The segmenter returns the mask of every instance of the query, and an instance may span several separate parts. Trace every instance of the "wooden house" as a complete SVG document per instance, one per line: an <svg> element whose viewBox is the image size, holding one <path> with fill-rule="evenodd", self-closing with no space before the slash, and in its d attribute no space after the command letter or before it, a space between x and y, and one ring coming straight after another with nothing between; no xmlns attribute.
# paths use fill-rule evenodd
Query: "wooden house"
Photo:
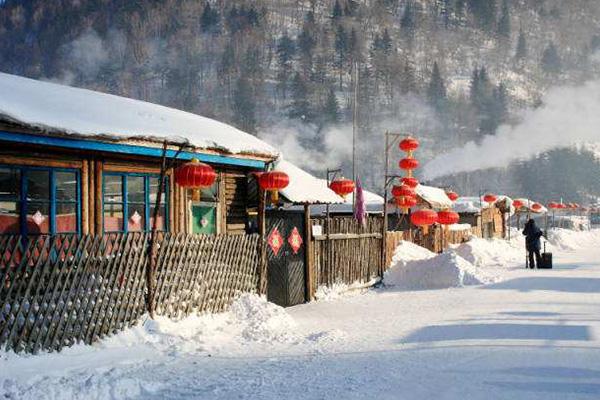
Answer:
<svg viewBox="0 0 600 400"><path fill-rule="evenodd" d="M165 232L244 234L258 204L253 173L264 169L280 155L274 148L253 136L220 122L189 113L141 101L14 76L0 73L0 168L0 234L48 234L71 233L75 234L146 231L150 230L163 154L170 160L177 158L166 174L165 196L160 208L158 227ZM193 158L212 165L217 173L216 184L202 192L199 201L193 201L186 191L175 184L173 177L174 168Z"/></svg>

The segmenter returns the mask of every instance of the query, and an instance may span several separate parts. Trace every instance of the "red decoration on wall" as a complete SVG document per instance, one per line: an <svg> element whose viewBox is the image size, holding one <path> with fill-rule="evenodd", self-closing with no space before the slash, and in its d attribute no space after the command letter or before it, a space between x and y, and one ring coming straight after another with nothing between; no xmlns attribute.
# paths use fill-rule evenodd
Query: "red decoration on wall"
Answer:
<svg viewBox="0 0 600 400"><path fill-rule="evenodd" d="M298 231L296 227L294 227L289 237L288 236L288 241L295 255L297 253L301 247L303 242L302 238Z"/></svg>
<svg viewBox="0 0 600 400"><path fill-rule="evenodd" d="M283 239L280 233L276 227L270 234L268 239L268 243L272 250L276 256L283 245Z"/></svg>

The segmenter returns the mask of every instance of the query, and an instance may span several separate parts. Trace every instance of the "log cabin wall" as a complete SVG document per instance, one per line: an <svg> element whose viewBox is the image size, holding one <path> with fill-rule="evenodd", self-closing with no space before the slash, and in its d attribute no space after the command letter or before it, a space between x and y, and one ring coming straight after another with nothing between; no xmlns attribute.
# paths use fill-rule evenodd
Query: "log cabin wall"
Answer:
<svg viewBox="0 0 600 400"><path fill-rule="evenodd" d="M242 234L246 233L246 229L248 222L248 216L247 209L250 204L248 204L249 194L247 172L232 170L222 171L221 199L222 221L222 226L227 234Z"/></svg>
<svg viewBox="0 0 600 400"><path fill-rule="evenodd" d="M160 163L158 159L131 155L127 156L91 153L81 150L56 148L40 145L4 143L0 152L0 164L19 166L50 167L76 169L79 173L80 205L79 209L81 225L80 233L104 234L103 196L103 182L106 173L160 174ZM248 208L257 206L249 197L248 177L251 170L247 168L231 168L223 169L218 166L213 165L217 172L218 186L219 187L217 233L244 234L248 223ZM167 171L169 178L168 199L168 224L170 232L192 233L191 220L191 201L186 190L174 184L173 169Z"/></svg>

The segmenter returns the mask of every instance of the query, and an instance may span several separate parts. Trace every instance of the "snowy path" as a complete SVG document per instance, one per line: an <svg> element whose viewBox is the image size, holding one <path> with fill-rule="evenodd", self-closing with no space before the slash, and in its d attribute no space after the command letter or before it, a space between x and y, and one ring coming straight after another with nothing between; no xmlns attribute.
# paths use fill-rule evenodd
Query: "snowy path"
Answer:
<svg viewBox="0 0 600 400"><path fill-rule="evenodd" d="M487 286L454 289L402 292L384 289L353 297L299 306L286 310L298 324L279 335L264 338L250 335L246 341L230 333L226 324L215 330L205 329L200 344L197 340L184 349L174 342L172 347L157 348L147 344L119 347L117 340L101 351L73 349L43 359L14 357L0 361L0 394L10 399L85 399L365 399L600 399L600 247L595 243L575 253L554 254L556 269L528 271L517 266L505 273L503 282Z"/></svg>

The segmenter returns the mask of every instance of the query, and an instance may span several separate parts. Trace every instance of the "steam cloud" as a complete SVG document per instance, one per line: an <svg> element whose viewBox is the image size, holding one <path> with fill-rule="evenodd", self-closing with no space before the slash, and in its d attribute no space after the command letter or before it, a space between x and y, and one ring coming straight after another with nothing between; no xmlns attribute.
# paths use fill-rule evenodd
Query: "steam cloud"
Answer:
<svg viewBox="0 0 600 400"><path fill-rule="evenodd" d="M315 125L299 125L290 123L286 124L278 124L260 132L260 138L272 144L285 155L285 159L302 168L314 171L324 171L328 168L338 167L345 162L351 160L352 152L352 126L348 125L327 129L319 134ZM318 149L312 144L316 142L317 135L321 136L324 146Z"/></svg>
<svg viewBox="0 0 600 400"><path fill-rule="evenodd" d="M523 113L522 122L515 126L502 125L495 135L486 137L478 144L471 142L462 147L454 149L437 157L422 168L424 178L429 180L452 174L496 167L505 167L517 160L527 160L545 151L574 145L583 142L600 141L600 81L593 81L577 87L564 87L551 90L546 97L544 105L537 109Z"/></svg>

